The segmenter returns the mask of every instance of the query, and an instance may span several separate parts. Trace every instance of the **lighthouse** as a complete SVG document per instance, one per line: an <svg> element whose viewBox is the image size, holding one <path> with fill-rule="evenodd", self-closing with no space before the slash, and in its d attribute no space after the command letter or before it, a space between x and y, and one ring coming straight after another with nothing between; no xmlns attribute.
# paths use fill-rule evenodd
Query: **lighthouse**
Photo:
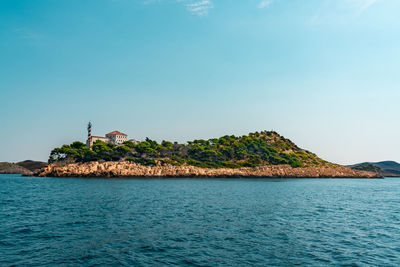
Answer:
<svg viewBox="0 0 400 267"><path fill-rule="evenodd" d="M86 143L87 147L89 147L90 149L91 145L91 140L92 136L91 132L92 130L92 126L91 122L89 122L87 128L88 134L88 138Z"/></svg>
<svg viewBox="0 0 400 267"><path fill-rule="evenodd" d="M91 137L91 134L92 126L91 122L89 122L87 127L88 133L88 141Z"/></svg>

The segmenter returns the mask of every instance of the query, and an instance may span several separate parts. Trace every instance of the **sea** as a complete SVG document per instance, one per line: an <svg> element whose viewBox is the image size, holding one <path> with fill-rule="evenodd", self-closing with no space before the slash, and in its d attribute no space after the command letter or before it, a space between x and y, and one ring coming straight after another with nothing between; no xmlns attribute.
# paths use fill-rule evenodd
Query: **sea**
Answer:
<svg viewBox="0 0 400 267"><path fill-rule="evenodd" d="M378 179L224 179L220 178L162 179L34 178L17 175L0 175L0 266L238 266L400 266L400 178Z"/></svg>

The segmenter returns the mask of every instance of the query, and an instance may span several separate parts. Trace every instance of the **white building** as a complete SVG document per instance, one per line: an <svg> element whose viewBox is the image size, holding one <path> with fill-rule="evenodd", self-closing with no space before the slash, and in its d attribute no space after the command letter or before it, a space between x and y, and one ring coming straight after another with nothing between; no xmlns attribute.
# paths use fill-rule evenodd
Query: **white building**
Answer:
<svg viewBox="0 0 400 267"><path fill-rule="evenodd" d="M119 145L123 144L123 142L127 141L127 135L121 132L117 131L113 131L113 132L108 133L104 136L106 137L96 136L91 136L91 134L89 134L86 144L89 148L93 146L94 143L98 140L108 143L111 143L115 145Z"/></svg>
<svg viewBox="0 0 400 267"><path fill-rule="evenodd" d="M107 134L106 133L106 138L109 138L109 142L114 144L116 145L120 145L124 142L127 141L127 135L121 132L117 131L114 131Z"/></svg>

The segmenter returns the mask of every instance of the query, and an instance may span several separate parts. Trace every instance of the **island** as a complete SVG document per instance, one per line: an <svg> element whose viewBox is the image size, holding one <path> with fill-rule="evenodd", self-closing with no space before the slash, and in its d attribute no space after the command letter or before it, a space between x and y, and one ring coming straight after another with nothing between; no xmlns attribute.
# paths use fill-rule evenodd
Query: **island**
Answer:
<svg viewBox="0 0 400 267"><path fill-rule="evenodd" d="M0 162L0 174L21 174L27 176L31 176L34 172L39 170L49 165L45 162L29 160L19 162L15 163L7 162Z"/></svg>
<svg viewBox="0 0 400 267"><path fill-rule="evenodd" d="M119 145L97 140L90 147L81 142L75 142L52 150L49 157L49 165L34 172L34 176L47 177L258 177L317 178L321 177L330 178L376 178L380 177L379 173L368 171L356 170L326 161L320 158L313 153L300 148L291 141L273 131L263 131L241 136L228 135L207 140L195 140L182 144L166 141L158 142L147 138L143 141L126 141Z"/></svg>
<svg viewBox="0 0 400 267"><path fill-rule="evenodd" d="M379 162L365 162L347 166L355 170L359 170L366 171L374 172L381 176L386 177L400 177L400 164L394 161L383 161Z"/></svg>

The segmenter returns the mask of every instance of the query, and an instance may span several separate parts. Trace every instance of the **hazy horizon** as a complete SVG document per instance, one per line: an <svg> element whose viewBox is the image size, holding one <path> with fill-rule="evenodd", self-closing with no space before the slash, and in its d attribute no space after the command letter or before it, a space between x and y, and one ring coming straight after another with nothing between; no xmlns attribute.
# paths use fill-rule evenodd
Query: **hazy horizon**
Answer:
<svg viewBox="0 0 400 267"><path fill-rule="evenodd" d="M142 140L146 138L184 142L194 139L207 139L227 135L241 135L256 131L273 130L326 160L341 164L392 160L400 162L400 156L398 152L400 127L397 123L400 76L399 25L400 2L393 0L365 0L311 1L253 0L236 2L212 0L148 0L26 1L5 0L0 2L0 74L1 106L0 161L47 160L51 149L76 140L84 142L87 136L86 125L90 120L93 124L93 135L101 135L114 130L125 132L131 138Z"/></svg>

